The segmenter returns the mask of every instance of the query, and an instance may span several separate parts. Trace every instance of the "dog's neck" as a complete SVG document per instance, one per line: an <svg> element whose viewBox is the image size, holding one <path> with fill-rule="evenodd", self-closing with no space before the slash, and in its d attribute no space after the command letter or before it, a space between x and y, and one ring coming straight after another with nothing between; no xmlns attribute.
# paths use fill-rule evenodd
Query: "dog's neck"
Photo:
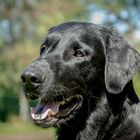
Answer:
<svg viewBox="0 0 140 140"><path fill-rule="evenodd" d="M93 140L104 139L108 139L110 135L110 137L112 137L112 133L118 128L118 124L122 124L120 123L125 119L124 117L126 114L125 110L117 114L114 114L110 108L108 102L107 104L107 100L103 97L102 101L99 102L96 106L96 110L89 114L88 119L85 123L85 121L86 119L82 117L87 115L82 115L82 114L76 118L76 117L72 120L64 124L60 125L61 126L57 129L58 139L59 140L89 140L89 138ZM87 131L90 130L92 131ZM103 130L105 131L102 131Z"/></svg>
<svg viewBox="0 0 140 140"><path fill-rule="evenodd" d="M70 124L61 125L60 128L57 128L57 136L58 136L57 140L76 140L76 139L78 132L81 128L79 127L82 125L76 126L79 124L79 122L77 122L77 125L76 124L72 124L75 125L73 127L69 126L68 125Z"/></svg>
<svg viewBox="0 0 140 140"><path fill-rule="evenodd" d="M95 108L97 106L94 104L95 102L94 100L96 99L90 99L94 101L88 101L84 102L84 103L83 107L85 107L89 106L90 108L82 108L82 110L78 112L80 113L73 118L74 119L69 120L65 123L60 124L59 127L58 129L57 127L57 136L58 136L57 140L78 140L77 138L79 131L80 133L83 129L84 130L85 127L87 122L86 121L89 117ZM99 100L98 97L96 100ZM98 101L96 101L97 104Z"/></svg>
<svg viewBox="0 0 140 140"><path fill-rule="evenodd" d="M120 112L119 112L115 114L114 113L107 102L105 101L106 99L101 103L99 103L97 109L93 112L91 114L87 122L87 124L85 128L79 134L78 138L75 140L107 140L111 138L112 138L113 133L119 128L119 124L121 124L121 123L125 118L126 113L125 109Z"/></svg>
<svg viewBox="0 0 140 140"><path fill-rule="evenodd" d="M123 103L124 100L127 102L129 101L131 104L131 100L126 100L125 99L129 99L129 96L128 98L124 95L129 92L124 90L124 93L116 96L115 97L111 96L106 96L108 93L103 92L105 93L100 94L98 94L103 96L94 98L94 96L92 101L88 101L87 104L82 106L87 106L92 107L94 108L83 109L80 111L78 111L82 114L77 115L71 120L59 126L57 133L58 135L58 140L87 140L90 138L93 140L104 139L108 139L110 135L110 137L112 137L112 133L117 130L117 129L121 123L125 118L126 114L126 111L124 107L123 108L124 101ZM113 101L113 102L109 102L108 100ZM119 100L122 99L122 101ZM87 114L84 113L86 112ZM92 131L87 131L90 130ZM90 102L90 106L89 104Z"/></svg>
<svg viewBox="0 0 140 140"><path fill-rule="evenodd" d="M85 125L85 121L87 118L86 119L87 115L88 114L84 114L88 112L86 111L88 110L84 109L78 112L80 113L79 115L75 115L75 117L74 117L66 122L59 125L59 128L57 128L57 133L58 139L56 140L76 140L77 135L80 130L83 129L84 129ZM87 106L86 103L86 102L84 103L85 105L83 106Z"/></svg>

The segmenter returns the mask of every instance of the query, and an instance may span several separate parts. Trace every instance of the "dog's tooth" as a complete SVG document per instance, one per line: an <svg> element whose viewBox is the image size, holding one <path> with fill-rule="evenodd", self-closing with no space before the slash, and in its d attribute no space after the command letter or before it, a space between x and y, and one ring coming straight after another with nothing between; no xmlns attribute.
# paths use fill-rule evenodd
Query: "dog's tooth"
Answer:
<svg viewBox="0 0 140 140"><path fill-rule="evenodd" d="M47 117L50 117L56 115L56 113L50 109L48 109L48 112Z"/></svg>
<svg viewBox="0 0 140 140"><path fill-rule="evenodd" d="M67 101L65 102L68 102L72 99L69 98L65 100Z"/></svg>
<svg viewBox="0 0 140 140"><path fill-rule="evenodd" d="M63 101L62 100L61 105L64 105L65 103L65 101Z"/></svg>
<svg viewBox="0 0 140 140"><path fill-rule="evenodd" d="M49 112L49 108L47 111L42 114L42 119L46 119L44 118L48 117Z"/></svg>
<svg viewBox="0 0 140 140"><path fill-rule="evenodd" d="M49 112L49 110L47 110L47 111L41 114L37 114L33 112L31 113L31 117L35 120L42 120L46 118Z"/></svg>
<svg viewBox="0 0 140 140"><path fill-rule="evenodd" d="M56 113L50 109L47 109L47 111L41 114L37 114L33 113L31 115L34 120L42 120L46 118L47 117L52 117L56 115Z"/></svg>
<svg viewBox="0 0 140 140"><path fill-rule="evenodd" d="M41 114L31 114L32 118L36 120L42 120L43 119L43 115Z"/></svg>

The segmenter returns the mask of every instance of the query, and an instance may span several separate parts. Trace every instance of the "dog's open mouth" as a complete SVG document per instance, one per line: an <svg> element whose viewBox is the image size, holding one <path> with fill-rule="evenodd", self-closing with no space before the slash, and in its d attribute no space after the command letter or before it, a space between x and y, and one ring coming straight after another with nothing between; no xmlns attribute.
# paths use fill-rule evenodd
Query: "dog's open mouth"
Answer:
<svg viewBox="0 0 140 140"><path fill-rule="evenodd" d="M39 103L34 109L32 106L31 111L31 117L34 119L32 120L37 120L42 121L40 120L50 121L54 118L59 118L57 119L61 118L66 117L70 114L78 107L80 103L82 98L79 96L75 96L71 98L67 98L66 100L59 102L54 102L48 103L46 102L42 99Z"/></svg>

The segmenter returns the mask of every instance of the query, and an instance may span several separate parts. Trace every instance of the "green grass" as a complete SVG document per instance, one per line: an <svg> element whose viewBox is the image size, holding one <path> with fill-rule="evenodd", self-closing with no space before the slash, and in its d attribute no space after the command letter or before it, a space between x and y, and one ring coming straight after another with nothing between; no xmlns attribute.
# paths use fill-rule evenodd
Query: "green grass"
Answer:
<svg viewBox="0 0 140 140"><path fill-rule="evenodd" d="M20 121L17 117L17 119L15 118L13 119L11 119L13 120L6 123L4 123L0 122L0 135L10 135L21 134L19 133L24 134L24 133L26 134L30 134L38 132L42 133L44 132L53 133L53 135L55 130L52 128L46 129L40 128L36 126L33 124L25 122Z"/></svg>

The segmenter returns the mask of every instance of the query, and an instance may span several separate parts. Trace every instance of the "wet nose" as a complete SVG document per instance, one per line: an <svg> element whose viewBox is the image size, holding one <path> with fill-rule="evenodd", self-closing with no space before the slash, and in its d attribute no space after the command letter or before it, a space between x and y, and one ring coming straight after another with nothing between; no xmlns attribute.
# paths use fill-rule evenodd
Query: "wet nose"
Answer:
<svg viewBox="0 0 140 140"><path fill-rule="evenodd" d="M27 69L27 70L24 71L21 75L21 77L22 83L26 85L30 85L34 87L37 87L41 85L44 79L44 75L39 71Z"/></svg>

